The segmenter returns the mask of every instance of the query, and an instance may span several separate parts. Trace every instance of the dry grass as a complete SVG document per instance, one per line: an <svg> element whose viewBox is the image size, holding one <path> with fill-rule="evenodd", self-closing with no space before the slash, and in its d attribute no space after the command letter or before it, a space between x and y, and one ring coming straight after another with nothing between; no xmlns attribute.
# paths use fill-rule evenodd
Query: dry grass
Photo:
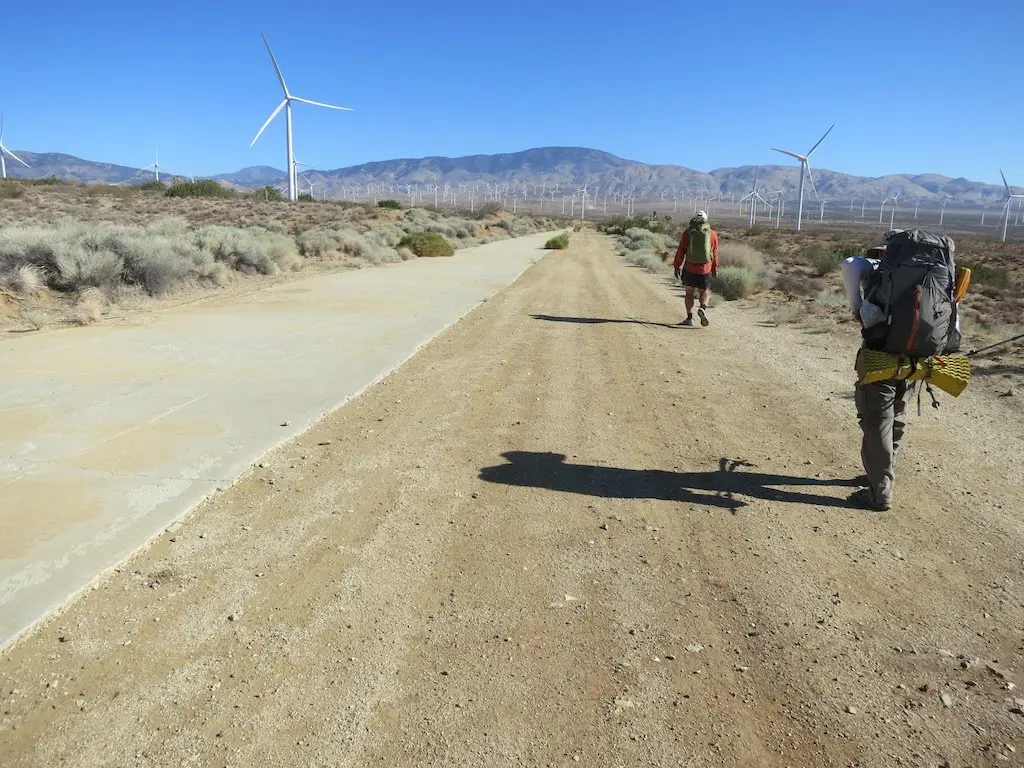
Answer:
<svg viewBox="0 0 1024 768"><path fill-rule="evenodd" d="M758 275L762 275L766 270L767 262L765 254L750 245L741 242L731 241L721 241L719 249L719 263L721 267L743 267Z"/></svg>
<svg viewBox="0 0 1024 768"><path fill-rule="evenodd" d="M87 325L97 322L102 316L107 302L102 292L95 288L87 288L78 295L70 316L72 322L79 325Z"/></svg>

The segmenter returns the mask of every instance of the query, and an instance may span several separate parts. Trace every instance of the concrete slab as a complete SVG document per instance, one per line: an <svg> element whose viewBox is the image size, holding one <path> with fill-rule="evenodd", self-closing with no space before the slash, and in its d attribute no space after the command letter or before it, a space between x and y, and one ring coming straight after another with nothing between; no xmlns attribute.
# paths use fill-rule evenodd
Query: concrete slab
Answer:
<svg viewBox="0 0 1024 768"><path fill-rule="evenodd" d="M213 493L232 484L262 456L389 373L450 324L507 285L542 256L543 235L462 250L452 259L420 260L390 267L308 278L273 287L241 299L175 309L155 315L146 324L69 329L37 336L6 336L0 342L0 646L5 645Z"/></svg>

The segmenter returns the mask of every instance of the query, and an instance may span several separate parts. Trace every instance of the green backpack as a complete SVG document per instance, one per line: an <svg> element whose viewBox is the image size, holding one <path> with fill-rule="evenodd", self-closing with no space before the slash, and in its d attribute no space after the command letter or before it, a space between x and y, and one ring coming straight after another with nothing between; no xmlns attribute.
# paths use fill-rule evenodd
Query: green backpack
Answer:
<svg viewBox="0 0 1024 768"><path fill-rule="evenodd" d="M694 219L690 223L687 230L688 234L688 243L685 262L693 264L707 264L712 261L711 228L707 222Z"/></svg>

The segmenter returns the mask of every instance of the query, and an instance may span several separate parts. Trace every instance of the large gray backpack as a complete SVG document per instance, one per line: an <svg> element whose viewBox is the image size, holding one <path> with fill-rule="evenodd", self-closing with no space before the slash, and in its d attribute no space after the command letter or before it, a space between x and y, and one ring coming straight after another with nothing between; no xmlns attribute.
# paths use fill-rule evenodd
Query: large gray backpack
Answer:
<svg viewBox="0 0 1024 768"><path fill-rule="evenodd" d="M886 253L873 275L864 298L882 308L886 321L864 331L865 343L869 348L917 358L957 351L961 342L956 326L955 277L955 244L949 237L919 230L892 232L887 241Z"/></svg>

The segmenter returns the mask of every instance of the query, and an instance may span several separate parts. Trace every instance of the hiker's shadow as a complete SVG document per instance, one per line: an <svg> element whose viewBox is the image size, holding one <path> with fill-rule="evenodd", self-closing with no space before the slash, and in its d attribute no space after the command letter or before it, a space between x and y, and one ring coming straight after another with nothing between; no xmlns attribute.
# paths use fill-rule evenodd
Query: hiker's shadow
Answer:
<svg viewBox="0 0 1024 768"><path fill-rule="evenodd" d="M629 324L676 329L681 327L677 324L672 324L629 318L621 319L556 315L542 314L531 314L532 319L550 322L587 325L606 324Z"/></svg>
<svg viewBox="0 0 1024 768"><path fill-rule="evenodd" d="M541 452L513 451L501 454L508 463L482 469L479 478L488 482L516 486L540 488L605 498L628 499L654 499L715 506L735 512L748 504L741 497L829 507L848 507L849 503L844 499L797 490L787 490L795 486L812 487L847 487L857 485L857 480L831 480L746 471L755 467L747 461L721 458L718 470L703 472L677 472L649 469L631 469L567 463L565 454Z"/></svg>

